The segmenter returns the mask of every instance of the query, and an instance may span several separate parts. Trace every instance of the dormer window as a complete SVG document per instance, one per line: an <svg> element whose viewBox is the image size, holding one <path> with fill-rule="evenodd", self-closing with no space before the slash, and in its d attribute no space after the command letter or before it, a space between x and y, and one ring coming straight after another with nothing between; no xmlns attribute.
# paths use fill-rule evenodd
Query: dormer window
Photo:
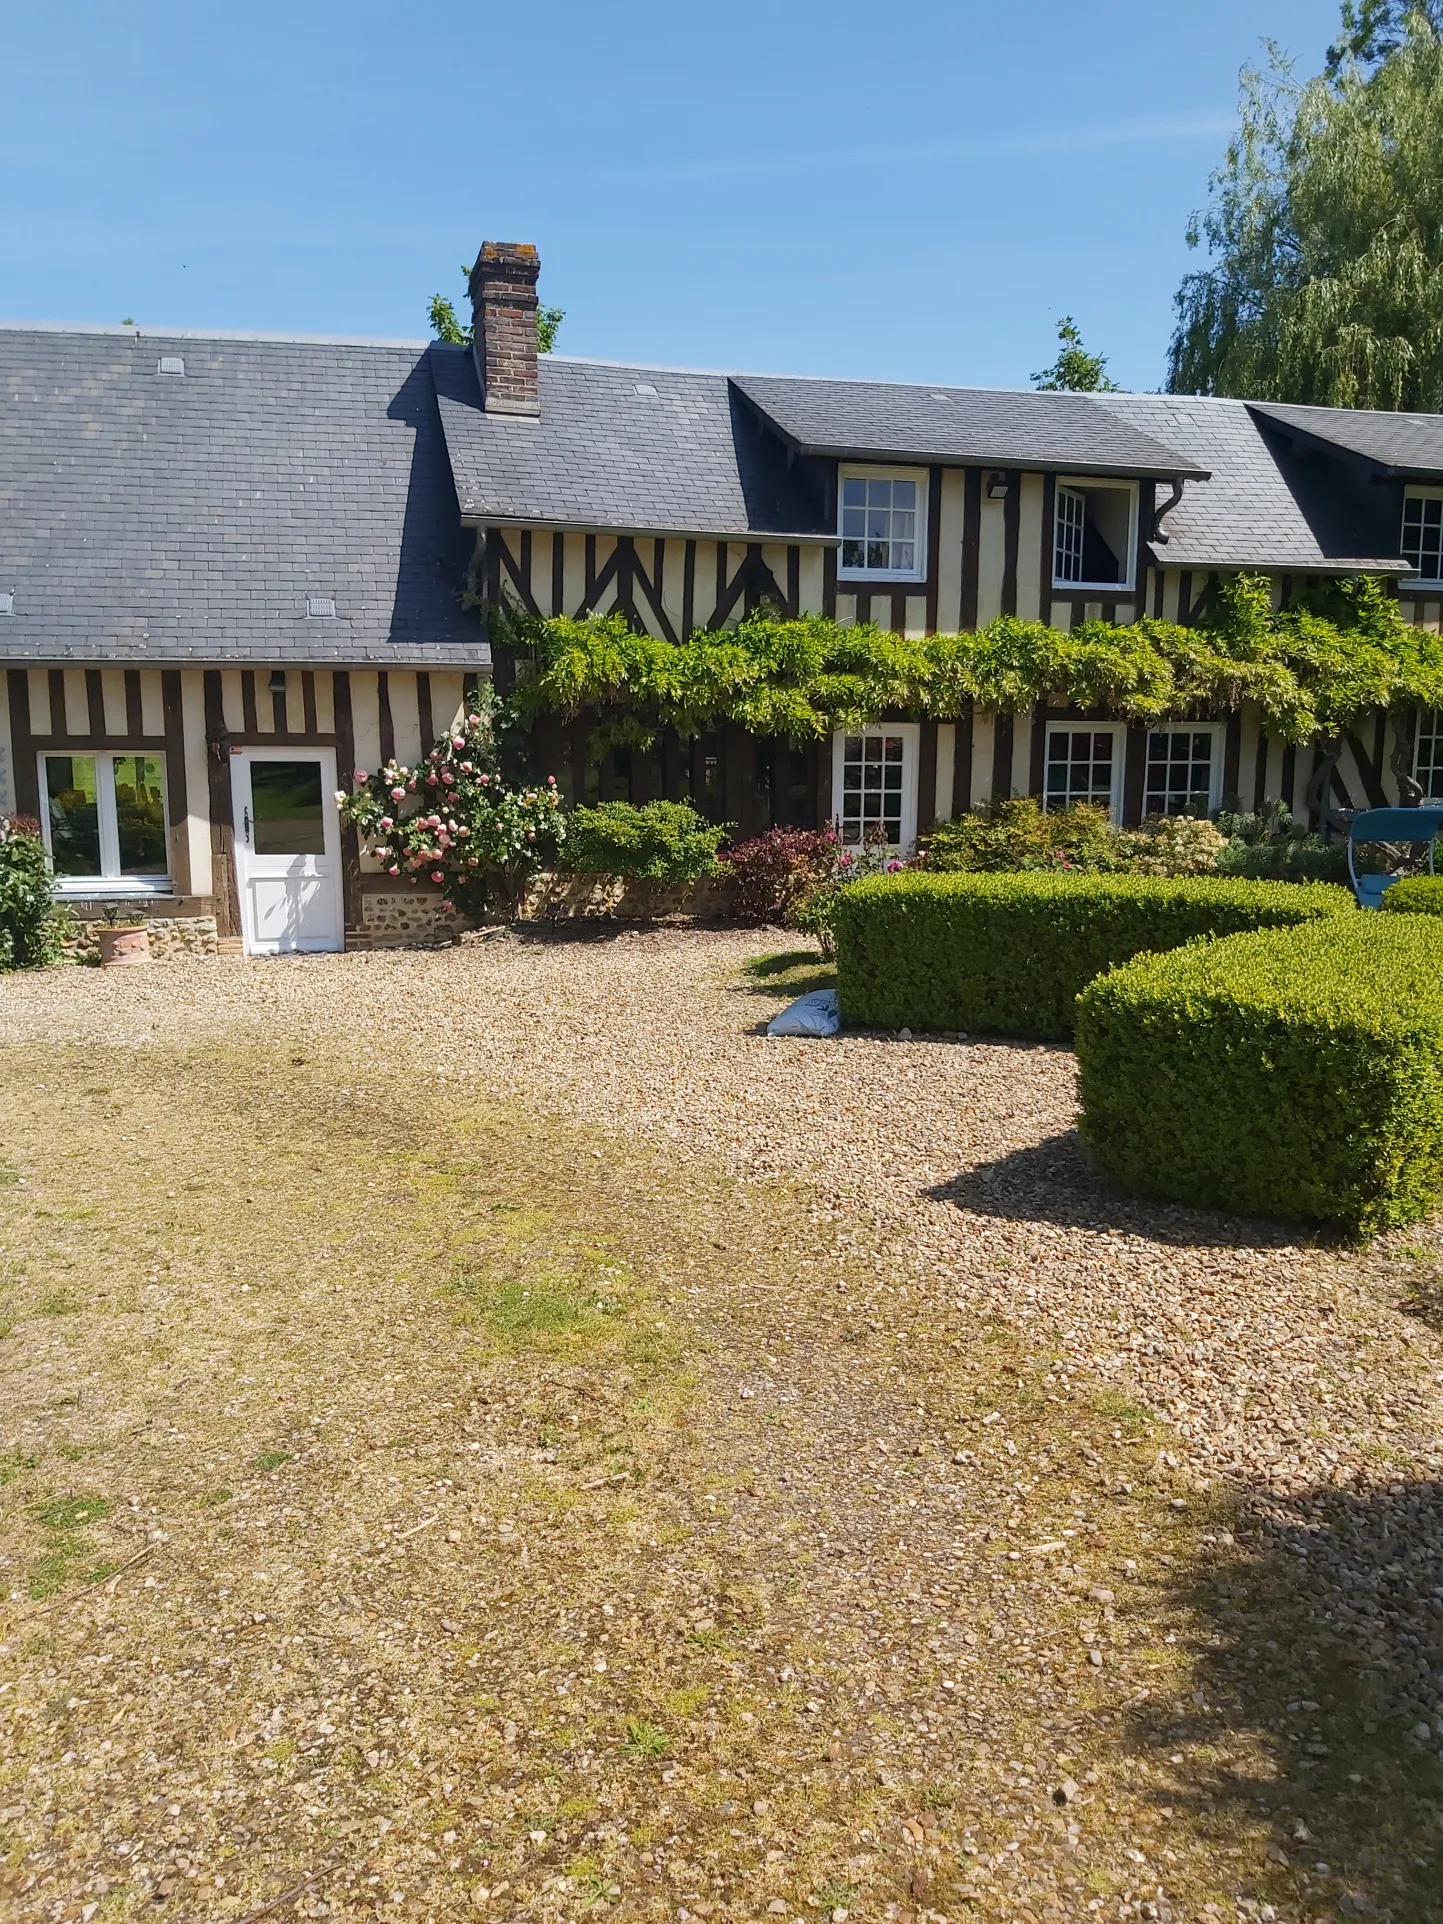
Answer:
<svg viewBox="0 0 1443 1924"><path fill-rule="evenodd" d="M1422 582L1431 585L1443 584L1443 488L1411 487L1405 490L1401 542L1401 553L1416 570Z"/></svg>
<svg viewBox="0 0 1443 1924"><path fill-rule="evenodd" d="M1131 588L1134 576L1137 532L1138 489L1135 483L1058 478L1053 529L1054 589L1117 591Z"/></svg>
<svg viewBox="0 0 1443 1924"><path fill-rule="evenodd" d="M926 544L924 475L914 470L842 468L840 478L840 578L885 576L900 580L924 580Z"/></svg>

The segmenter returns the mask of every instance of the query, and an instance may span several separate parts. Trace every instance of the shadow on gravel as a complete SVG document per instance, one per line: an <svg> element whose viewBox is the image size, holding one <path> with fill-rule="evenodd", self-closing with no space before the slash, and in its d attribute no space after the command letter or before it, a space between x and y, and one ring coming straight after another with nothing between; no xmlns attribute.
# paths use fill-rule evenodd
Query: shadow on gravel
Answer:
<svg viewBox="0 0 1443 1924"><path fill-rule="evenodd" d="M1119 1231L1160 1242L1196 1246L1236 1248L1289 1246L1304 1239L1299 1227L1227 1217L1172 1204L1129 1198L1110 1189L1098 1176L1074 1128L961 1173L923 1192L933 1200L948 1202L970 1213L1021 1222L1046 1222L1098 1232Z"/></svg>
<svg viewBox="0 0 1443 1924"><path fill-rule="evenodd" d="M1443 1484L1427 1480L1359 1494L1327 1487L1289 1497L1253 1496L1233 1528L1213 1535L1208 1563L1162 1573L1164 1609L1182 1609L1196 1625L1192 1703L1142 1704L1129 1713L1132 1747L1152 1750L1176 1780L1167 1800L1188 1811L1202 1835L1258 1834L1262 1889L1287 1917L1374 1917L1400 1924L1434 1924L1443 1914Z"/></svg>

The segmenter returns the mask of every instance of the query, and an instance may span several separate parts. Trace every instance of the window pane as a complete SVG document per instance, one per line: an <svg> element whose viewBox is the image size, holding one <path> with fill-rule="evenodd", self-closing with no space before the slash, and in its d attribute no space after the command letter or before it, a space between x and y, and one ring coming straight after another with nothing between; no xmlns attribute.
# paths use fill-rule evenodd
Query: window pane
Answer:
<svg viewBox="0 0 1443 1924"><path fill-rule="evenodd" d="M842 533L844 537L862 537L865 533L866 515L864 509L849 507L844 509L842 521Z"/></svg>
<svg viewBox="0 0 1443 1924"><path fill-rule="evenodd" d="M113 762L120 863L122 875L164 876L168 870L161 762L156 758L144 756L117 756Z"/></svg>
<svg viewBox="0 0 1443 1924"><path fill-rule="evenodd" d="M252 847L257 854L286 855L321 854L325 851L321 764L314 760L254 760L250 766L252 798Z"/></svg>
<svg viewBox="0 0 1443 1924"><path fill-rule="evenodd" d="M101 874L96 761L94 757L45 756L46 792L54 869L61 876L97 876Z"/></svg>
<svg viewBox="0 0 1443 1924"><path fill-rule="evenodd" d="M909 480L897 480L892 485L892 502L895 509L911 510L915 507L916 491L916 483Z"/></svg>
<svg viewBox="0 0 1443 1924"><path fill-rule="evenodd" d="M866 484L864 480L857 478L844 479L843 488L843 501L845 506L859 508L865 506L866 498Z"/></svg>

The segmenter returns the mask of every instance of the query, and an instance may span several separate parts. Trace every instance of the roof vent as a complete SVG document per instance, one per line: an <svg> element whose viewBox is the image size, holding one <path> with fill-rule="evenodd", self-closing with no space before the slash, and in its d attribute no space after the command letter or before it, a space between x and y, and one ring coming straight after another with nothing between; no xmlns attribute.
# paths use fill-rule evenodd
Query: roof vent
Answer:
<svg viewBox="0 0 1443 1924"><path fill-rule="evenodd" d="M659 394L657 387L653 384L642 382L637 382L634 387L635 393L640 396L655 397Z"/></svg>
<svg viewBox="0 0 1443 1924"><path fill-rule="evenodd" d="M161 376L176 376L183 377L185 373L185 364L182 356L161 356L157 365L157 374Z"/></svg>
<svg viewBox="0 0 1443 1924"><path fill-rule="evenodd" d="M14 612L14 593L9 591L0 592L0 616L12 616Z"/></svg>
<svg viewBox="0 0 1443 1924"><path fill-rule="evenodd" d="M948 394L937 391L932 391L930 397L937 402L946 401L952 398Z"/></svg>
<svg viewBox="0 0 1443 1924"><path fill-rule="evenodd" d="M307 618L336 618L336 603L333 597L319 596L307 596Z"/></svg>

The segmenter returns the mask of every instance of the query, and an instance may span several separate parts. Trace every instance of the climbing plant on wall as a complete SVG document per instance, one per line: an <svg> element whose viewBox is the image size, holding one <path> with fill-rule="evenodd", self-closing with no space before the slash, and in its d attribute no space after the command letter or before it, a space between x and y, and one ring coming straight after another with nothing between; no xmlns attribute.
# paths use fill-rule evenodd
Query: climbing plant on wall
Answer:
<svg viewBox="0 0 1443 1924"><path fill-rule="evenodd" d="M835 729L884 715L952 719L970 702L994 710L1021 710L1048 696L1143 722L1257 704L1268 732L1285 741L1331 740L1375 709L1443 706L1443 639L1403 622L1396 603L1378 583L1365 577L1323 584L1301 604L1276 612L1265 577L1243 574L1221 584L1202 623L1187 627L1148 618L1127 625L1089 620L1067 634L1045 623L1003 616L980 631L909 639L870 624L845 625L816 614L789 619L765 609L721 631L698 630L677 645L634 631L620 614L535 619L510 609L489 614L496 642L511 649L519 667L511 708L521 722L546 714L593 714L611 738L645 742L664 726L687 734L731 722L762 736L822 739Z"/></svg>

